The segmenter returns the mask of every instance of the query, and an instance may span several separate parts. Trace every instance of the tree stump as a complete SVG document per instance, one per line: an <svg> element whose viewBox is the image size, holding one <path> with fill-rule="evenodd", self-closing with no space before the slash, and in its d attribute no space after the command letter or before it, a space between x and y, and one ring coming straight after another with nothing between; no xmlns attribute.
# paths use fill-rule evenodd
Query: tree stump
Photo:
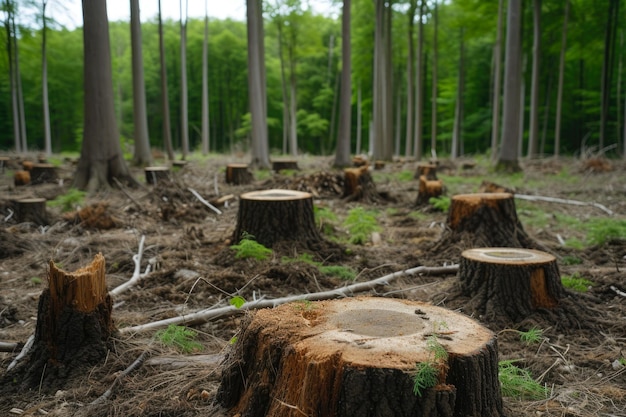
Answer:
<svg viewBox="0 0 626 417"><path fill-rule="evenodd" d="M437 165L433 164L418 164L413 178L418 179L422 176L426 176L427 180L437 180Z"/></svg>
<svg viewBox="0 0 626 417"><path fill-rule="evenodd" d="M279 172L283 170L299 170L298 165L296 160L274 160L276 161L272 161L272 170L276 172Z"/></svg>
<svg viewBox="0 0 626 417"><path fill-rule="evenodd" d="M53 164L41 163L37 163L32 166L30 171L31 181L32 184L38 184L55 182L58 178L56 168Z"/></svg>
<svg viewBox="0 0 626 417"><path fill-rule="evenodd" d="M240 200L236 227L232 241L237 244L246 233L252 235L257 242L271 248L278 242L297 242L299 246L314 247L323 240L315 224L312 194L293 190L273 189L267 190L250 192L240 195Z"/></svg>
<svg viewBox="0 0 626 417"><path fill-rule="evenodd" d="M374 169L377 170L381 170L385 168L385 161L379 160L378 160L374 162Z"/></svg>
<svg viewBox="0 0 626 417"><path fill-rule="evenodd" d="M344 169L344 183L343 198L353 201L365 200L368 201L377 201L381 198L378 193L374 182L367 166L363 166L358 168L348 168Z"/></svg>
<svg viewBox="0 0 626 417"><path fill-rule="evenodd" d="M426 175L422 175L419 179L419 186L417 198L416 205L419 206L425 205L429 203L430 198L442 196L443 192L443 182L437 179L433 180L429 180Z"/></svg>
<svg viewBox="0 0 626 417"><path fill-rule="evenodd" d="M231 164L227 164L226 171L226 183L236 185L243 185L251 183L253 179L253 175L248 169L248 164L237 164L233 163Z"/></svg>
<svg viewBox="0 0 626 417"><path fill-rule="evenodd" d="M172 161L172 167L175 168L184 168L188 163L188 161L184 160L176 160Z"/></svg>
<svg viewBox="0 0 626 417"><path fill-rule="evenodd" d="M521 321L539 309L552 309L558 306L564 292L556 260L552 255L538 250L514 248L476 248L463 251L458 273L462 293L474 299L469 303L479 314L489 317L505 316L515 322Z"/></svg>
<svg viewBox="0 0 626 417"><path fill-rule="evenodd" d="M17 200L15 204L16 210L16 217L19 223L30 222L40 225L47 225L49 220L46 210L46 198L28 198Z"/></svg>
<svg viewBox="0 0 626 417"><path fill-rule="evenodd" d="M97 254L91 264L72 273L58 269L54 262L50 261L48 273L49 287L43 291L39 301L34 343L29 357L23 368L16 371L24 373L23 380L28 387L38 387L47 392L54 391L62 387L65 380L71 378L74 372L81 372L101 362L106 357L108 349L107 343L114 328L111 316L112 301L106 289L105 274L105 261L102 254Z"/></svg>
<svg viewBox="0 0 626 417"><path fill-rule="evenodd" d="M10 160L10 157L0 156L0 173L3 174L5 173L5 169L8 164Z"/></svg>
<svg viewBox="0 0 626 417"><path fill-rule="evenodd" d="M478 193L474 194L460 194L452 197L447 219L447 230L441 239L446 242L463 240L470 245L466 247L514 247L539 249L538 245L527 235L517 216L514 199L511 193Z"/></svg>
<svg viewBox="0 0 626 417"><path fill-rule="evenodd" d="M485 417L498 417L503 415L498 373L497 341L493 333L470 318L455 312L427 304L405 300L368 297L360 297L310 303L298 302L258 311L244 329L226 361L217 395L218 402L233 414L243 417L321 416L354 417L378 416L401 417L407 416L442 417L464 416ZM447 358L440 359L436 385L422 389L419 396L414 393L414 375L418 363L433 363L435 345L447 351Z"/></svg>
<svg viewBox="0 0 626 417"><path fill-rule="evenodd" d="M144 168L146 183L153 185L157 185L161 181L170 179L170 171L168 167L162 166L153 166L151 167L146 167Z"/></svg>
<svg viewBox="0 0 626 417"><path fill-rule="evenodd" d="M15 187L22 186L29 184L31 179L30 174L30 172L26 170L19 170L14 173L14 183Z"/></svg>

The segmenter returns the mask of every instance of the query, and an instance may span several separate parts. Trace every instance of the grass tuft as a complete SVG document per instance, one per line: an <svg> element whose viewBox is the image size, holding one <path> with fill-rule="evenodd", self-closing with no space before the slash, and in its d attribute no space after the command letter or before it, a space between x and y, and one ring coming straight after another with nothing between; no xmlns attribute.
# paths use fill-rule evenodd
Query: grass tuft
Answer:
<svg viewBox="0 0 626 417"><path fill-rule="evenodd" d="M236 251L236 258L246 259L251 258L259 260L266 260L272 255L273 251L270 249L259 243L254 240L254 236L246 233L244 233L243 237L238 244L229 246L232 250Z"/></svg>
<svg viewBox="0 0 626 417"><path fill-rule="evenodd" d="M588 291L589 287L593 285L593 282L582 277L577 273L573 274L575 275L569 276L565 275L561 277L561 282L563 286L574 291L583 293Z"/></svg>
<svg viewBox="0 0 626 417"><path fill-rule="evenodd" d="M75 210L84 204L84 199L86 195L86 192L79 190L75 188L70 188L67 193L56 197L55 199L48 202L47 204L53 207L61 207L61 210L64 212Z"/></svg>
<svg viewBox="0 0 626 417"><path fill-rule="evenodd" d="M196 351L201 351L203 348L202 344L194 340L197 336L197 332L184 326L179 326L172 324L165 329L160 330L156 332L155 337L163 344L167 346L171 346L185 353L190 353Z"/></svg>
<svg viewBox="0 0 626 417"><path fill-rule="evenodd" d="M350 210L347 217L344 222L344 226L348 229L350 236L349 242L353 244L359 244L361 245L365 243L369 240L371 234L380 230L376 217L378 213L373 210L366 210L362 207L357 207Z"/></svg>
<svg viewBox="0 0 626 417"><path fill-rule="evenodd" d="M443 212L448 212L449 209L451 204L451 200L450 197L442 196L438 197L431 197L429 200L429 204L430 204L436 209Z"/></svg>
<svg viewBox="0 0 626 417"><path fill-rule="evenodd" d="M527 399L536 400L545 399L548 393L546 387L534 380L529 372L514 365L517 360L505 360L499 362L499 379L501 387L501 392L504 397L511 397L521 399Z"/></svg>

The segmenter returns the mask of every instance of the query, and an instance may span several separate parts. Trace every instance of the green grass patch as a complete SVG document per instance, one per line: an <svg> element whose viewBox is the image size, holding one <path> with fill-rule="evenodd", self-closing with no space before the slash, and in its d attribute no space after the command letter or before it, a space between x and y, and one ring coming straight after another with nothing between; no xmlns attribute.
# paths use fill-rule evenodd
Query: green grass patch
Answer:
<svg viewBox="0 0 626 417"><path fill-rule="evenodd" d="M520 368L514 365L516 360L499 361L499 370L498 374L501 387L501 392L504 397L509 397L521 399L538 400L547 398L548 391L546 387L535 381L527 370Z"/></svg>
<svg viewBox="0 0 626 417"><path fill-rule="evenodd" d="M318 228L324 235L331 236L335 235L335 230L334 226L338 221L336 214L327 208L314 206L314 215L316 224Z"/></svg>
<svg viewBox="0 0 626 417"><path fill-rule="evenodd" d="M229 247L236 252L236 258L244 259L251 258L259 260L266 260L273 254L272 250L259 243L255 240L254 236L246 233L244 233L243 237L238 244L232 245Z"/></svg>
<svg viewBox="0 0 626 417"><path fill-rule="evenodd" d="M590 286L593 286L593 282L580 276L577 272L571 276L565 275L561 277L561 282L564 287L572 290L578 292L583 292L583 293L588 291Z"/></svg>
<svg viewBox="0 0 626 417"><path fill-rule="evenodd" d="M173 347L185 353L201 351L203 348L202 344L196 341L197 333L196 331L183 326L179 326L172 324L165 329L157 331L155 335L156 339L160 341L164 345Z"/></svg>
<svg viewBox="0 0 626 417"><path fill-rule="evenodd" d="M356 276L356 273L351 267L338 265L323 265L322 263L314 261L311 255L306 253L302 253L296 258L282 257L281 262L286 264L296 262L303 262L312 265L316 266L320 272L325 275L333 276L339 278L343 280L354 280Z"/></svg>
<svg viewBox="0 0 626 417"><path fill-rule="evenodd" d="M350 210L343 224L347 228L350 235L349 242L353 244L359 244L361 245L369 241L371 234L380 230L376 217L379 213L374 210L366 210L362 207L357 207Z"/></svg>
<svg viewBox="0 0 626 417"><path fill-rule="evenodd" d="M422 221L426 220L428 217L427 215L419 211L410 211L412 212L408 213L408 217L413 218L411 219Z"/></svg>
<svg viewBox="0 0 626 417"><path fill-rule="evenodd" d="M74 210L83 205L86 194L86 192L79 190L75 188L70 188L67 193L59 196L52 200L47 203L49 206L56 207L60 207L63 212L66 212Z"/></svg>
<svg viewBox="0 0 626 417"><path fill-rule="evenodd" d="M446 196L442 196L438 197L431 197L429 200L429 204L430 204L436 209L443 212L448 212L449 209L451 204L451 198Z"/></svg>
<svg viewBox="0 0 626 417"><path fill-rule="evenodd" d="M414 173L411 171L407 170L403 170L395 174L395 178L400 182L412 182L414 179Z"/></svg>
<svg viewBox="0 0 626 417"><path fill-rule="evenodd" d="M578 265L583 263L582 259L579 258L575 256L569 255L567 255L563 257L562 262L565 265Z"/></svg>
<svg viewBox="0 0 626 417"><path fill-rule="evenodd" d="M612 239L626 240L626 220L621 220L609 218L594 218L585 223L587 231L587 242L593 245L601 245Z"/></svg>
<svg viewBox="0 0 626 417"><path fill-rule="evenodd" d="M266 180L272 177L272 172L271 170L263 169L258 169L254 171L253 170L254 177L256 180L260 180L261 181Z"/></svg>

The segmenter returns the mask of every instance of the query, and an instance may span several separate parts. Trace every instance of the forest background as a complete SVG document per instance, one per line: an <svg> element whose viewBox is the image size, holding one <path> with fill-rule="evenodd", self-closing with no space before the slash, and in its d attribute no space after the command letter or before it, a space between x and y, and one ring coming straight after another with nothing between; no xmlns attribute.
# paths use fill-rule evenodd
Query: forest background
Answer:
<svg viewBox="0 0 626 417"><path fill-rule="evenodd" d="M559 152L571 154L604 149L607 154L626 154L623 150L626 139L623 63L624 6L620 0L527 0L522 2L522 71L519 155L527 154L532 111L537 111L538 155L555 154L555 137L560 140ZM426 154L435 143L439 155L451 154L455 130L460 137L458 154L486 153L492 148L496 44L504 48L507 18L503 19L501 36L497 34L499 9L506 15L506 1L463 0L423 2L423 54L421 63L412 52L419 43L419 1L385 3L392 36L384 46L391 56L391 97L394 155L413 156L410 110L416 106L407 91L416 88L415 76L422 76L422 110L421 145ZM324 155L334 152L337 139L341 62L341 17L316 15L304 1L274 0L263 4L264 17L268 136L271 153L286 153L288 124L286 91L296 97L298 152ZM252 127L248 102L246 22L210 19L209 26L209 67L210 149L214 152L246 152ZM68 29L48 21L46 35L51 136L53 152L80 152L83 123L83 28ZM367 152L371 139L374 102L376 1L351 0L352 91L351 152ZM16 29L19 58L19 77L23 94L23 109L29 150L44 150L44 126L42 106L42 23L36 18L38 2L17 2ZM131 155L134 138L130 22L117 21L109 23L116 113L123 149ZM142 23L143 58L150 147L163 149L163 124L159 67L158 24L155 20ZM191 149L199 149L201 140L202 51L204 20L191 18L187 24L187 63L189 142ZM164 28L172 136L175 148L181 145L181 62L180 21L164 20ZM0 41L5 47L0 52L0 150L15 148L7 37L11 30L7 12L1 12L6 30L0 33ZM536 105L532 105L532 68L537 9L540 16L540 42ZM563 50L562 88L559 88L560 59ZM407 62L417 62L419 74Z"/></svg>

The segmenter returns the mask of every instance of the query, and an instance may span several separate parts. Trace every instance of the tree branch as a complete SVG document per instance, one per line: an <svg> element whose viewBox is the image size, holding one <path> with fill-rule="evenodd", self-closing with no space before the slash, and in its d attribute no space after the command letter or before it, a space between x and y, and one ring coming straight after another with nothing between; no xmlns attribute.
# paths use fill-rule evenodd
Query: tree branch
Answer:
<svg viewBox="0 0 626 417"><path fill-rule="evenodd" d="M598 203L592 202L584 202L575 200L555 198L552 197L538 196L519 194L515 193L513 197L529 201L543 201L548 202L565 204L583 206L592 206L597 208L603 211L609 215L613 215L615 213L603 205Z"/></svg>
<svg viewBox="0 0 626 417"><path fill-rule="evenodd" d="M118 295L144 278L150 273L150 265L147 266L145 271L142 275L141 270L141 260L144 248L145 236L146 235L142 235L139 246L137 254L133 255L133 261L135 265L133 276L126 282L115 288L108 293L112 296Z"/></svg>

